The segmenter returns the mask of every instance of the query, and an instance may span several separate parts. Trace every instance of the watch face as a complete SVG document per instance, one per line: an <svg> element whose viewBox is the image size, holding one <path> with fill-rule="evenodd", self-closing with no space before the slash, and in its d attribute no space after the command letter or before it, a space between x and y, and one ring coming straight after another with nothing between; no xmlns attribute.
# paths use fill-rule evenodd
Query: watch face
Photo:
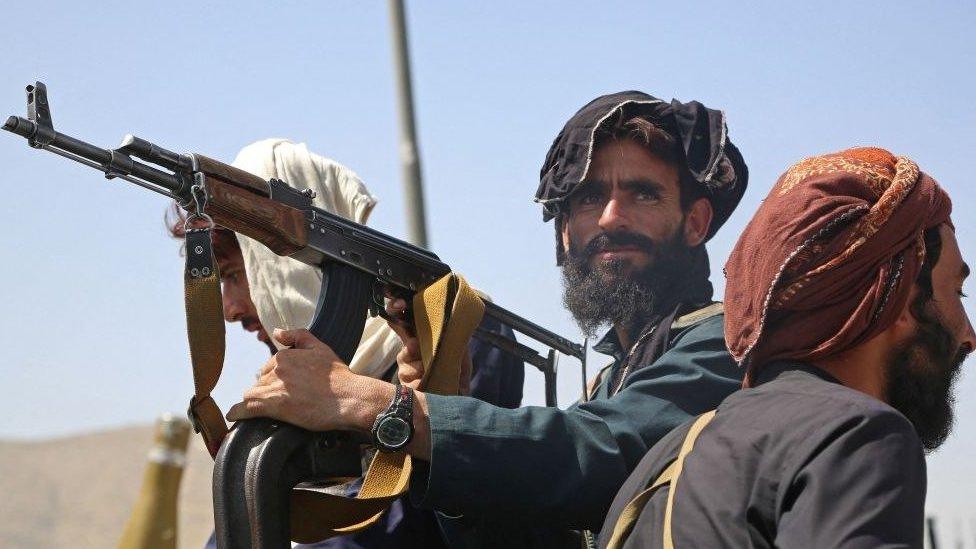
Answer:
<svg viewBox="0 0 976 549"><path fill-rule="evenodd" d="M388 416L381 419L376 429L376 439L385 446L391 449L397 449L406 445L409 441L411 434L411 427L404 419L394 416Z"/></svg>

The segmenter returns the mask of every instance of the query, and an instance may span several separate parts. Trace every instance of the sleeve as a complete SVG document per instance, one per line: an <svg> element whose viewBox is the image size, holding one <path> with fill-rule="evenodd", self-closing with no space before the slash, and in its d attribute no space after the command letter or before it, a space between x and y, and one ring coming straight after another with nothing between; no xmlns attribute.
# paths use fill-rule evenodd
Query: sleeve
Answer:
<svg viewBox="0 0 976 549"><path fill-rule="evenodd" d="M926 480L924 456L920 442L908 420L890 408L831 428L825 436L814 437L818 442L815 451L807 455L782 499L775 545L779 547L824 547L867 548L922 547Z"/></svg>
<svg viewBox="0 0 976 549"><path fill-rule="evenodd" d="M696 414L707 411L740 386L742 376L724 347L721 318L716 316L681 333L672 348L651 365L635 370L627 386L612 398L585 403L566 410L536 407L507 410L470 398L427 395L432 441L431 460L427 467L421 465L412 481L412 495L416 504L456 514L506 515L542 525L547 523L597 529L617 489L647 450L670 430Z"/></svg>

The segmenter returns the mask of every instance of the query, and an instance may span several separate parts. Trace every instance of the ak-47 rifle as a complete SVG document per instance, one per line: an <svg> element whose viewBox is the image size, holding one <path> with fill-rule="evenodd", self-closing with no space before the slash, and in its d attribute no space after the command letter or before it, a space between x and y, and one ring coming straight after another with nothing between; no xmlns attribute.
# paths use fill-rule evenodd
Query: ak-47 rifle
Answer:
<svg viewBox="0 0 976 549"><path fill-rule="evenodd" d="M54 130L45 85L40 82L27 87L28 117L10 116L2 128L27 139L30 146L58 154L104 172L106 178L120 178L177 200L193 216L258 240L274 252L322 269L324 279L310 332L330 346L340 358L349 363L359 343L367 313L382 314L387 290L410 296L452 271L435 254L312 206L313 191L296 189L277 179L267 180L202 155L176 153L129 134L116 149L103 149ZM240 422L223 443L215 468L214 491L219 546L287 546L287 524L276 525L260 517L287 517L288 493L297 482L318 476L358 474L359 452L349 437L314 434L286 424L259 419ZM478 330L475 335L539 368L545 376L546 404L554 407L557 352L579 358L585 369L585 346L570 341L491 302L485 302L485 314L550 348L545 357L530 347L488 331ZM204 260L193 276L207 276L209 269ZM209 246L209 238L193 245ZM255 494L268 494L255 503Z"/></svg>

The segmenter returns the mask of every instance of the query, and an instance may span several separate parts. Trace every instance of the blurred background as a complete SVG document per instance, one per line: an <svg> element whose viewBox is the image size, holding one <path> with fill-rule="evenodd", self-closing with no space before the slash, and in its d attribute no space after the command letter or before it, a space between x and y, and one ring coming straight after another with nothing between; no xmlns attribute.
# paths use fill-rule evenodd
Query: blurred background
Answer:
<svg viewBox="0 0 976 549"><path fill-rule="evenodd" d="M545 151L567 118L596 95L635 88L666 99L697 100L728 113L729 132L750 166L750 187L736 213L709 245L717 297L725 289L721 268L739 232L778 175L799 158L857 145L877 145L911 157L951 193L962 253L972 265L976 257L972 162L976 7L968 2L752 2L500 2L409 2L406 9L430 249L504 306L573 339L580 333L561 305L561 279L554 260L553 230L532 200ZM100 508L96 497L116 499L119 532L138 486L151 420L161 411L183 412L192 390L183 315L180 244L168 237L163 221L167 199L47 153L32 151L18 136L0 134L0 304L0 342L7 351L0 364L0 492L0 545L27 546L50 540L75 517L79 531L96 523L111 542L115 518L80 520ZM25 114L24 86L39 79L49 86L55 129L104 147L114 147L129 132L176 151L197 152L228 162L249 142L269 137L288 137L353 168L381 200L369 223L395 236L406 236L397 139L396 95L388 8L386 2L173 2L161 3L48 1L5 5L6 32L0 35L0 114ZM957 426L951 439L929 459L928 513L936 517L943 546L976 547L976 474L968 463L976 453L976 377L966 371L958 385ZM236 402L268 355L265 347L235 325L229 328L227 365L215 396L225 410ZM564 407L580 395L579 364L567 358L560 364L559 399ZM524 403L543 404L542 375L528 370ZM202 543L208 514L184 532L187 547ZM207 460L200 458L194 486L207 490ZM96 469L100 489L84 493L86 471ZM75 489L44 476L56 472L76 480ZM607 359L591 353L591 374ZM62 464L89 467L68 475Z"/></svg>

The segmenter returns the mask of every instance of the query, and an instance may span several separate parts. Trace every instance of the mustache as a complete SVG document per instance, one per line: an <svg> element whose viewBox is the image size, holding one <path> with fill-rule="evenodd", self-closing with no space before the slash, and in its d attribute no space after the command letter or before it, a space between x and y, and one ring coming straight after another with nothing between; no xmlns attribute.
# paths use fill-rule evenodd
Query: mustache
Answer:
<svg viewBox="0 0 976 549"><path fill-rule="evenodd" d="M650 254L654 251L655 245L654 241L648 237L640 234L624 231L615 231L613 232L605 232L593 238L583 249L582 255L586 257L591 257L596 254L602 252L611 247L632 246L637 248Z"/></svg>
<svg viewBox="0 0 976 549"><path fill-rule="evenodd" d="M261 324L257 317L245 317L241 319L242 327L246 330L253 328L260 328Z"/></svg>
<svg viewBox="0 0 976 549"><path fill-rule="evenodd" d="M966 359L973 350L969 348L964 346L958 349L955 355L952 360L952 374L955 375L960 371L963 364Z"/></svg>

